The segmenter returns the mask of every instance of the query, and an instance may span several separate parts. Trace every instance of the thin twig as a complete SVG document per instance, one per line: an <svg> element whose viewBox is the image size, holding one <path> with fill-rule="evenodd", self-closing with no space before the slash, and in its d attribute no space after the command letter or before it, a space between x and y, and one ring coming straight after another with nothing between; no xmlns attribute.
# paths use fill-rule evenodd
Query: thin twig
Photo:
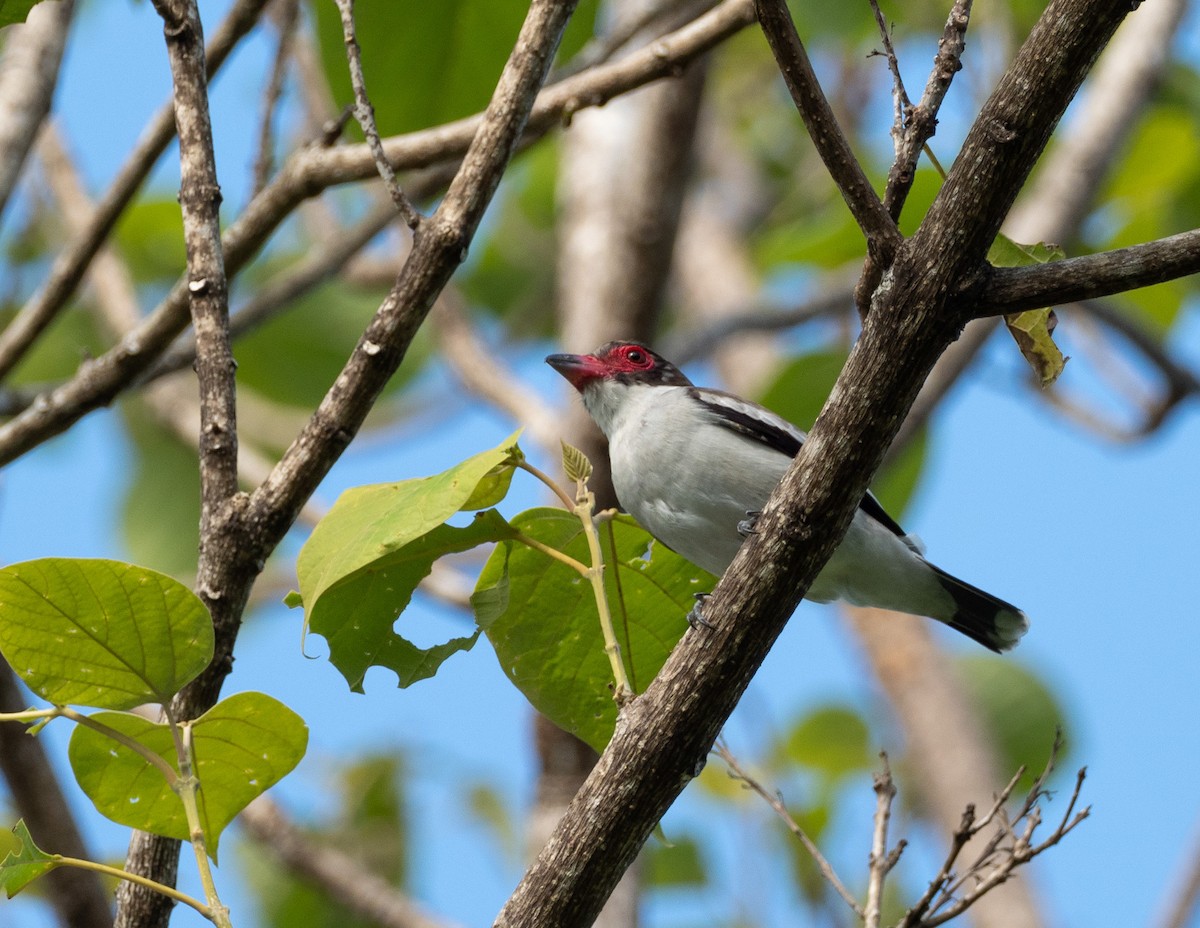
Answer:
<svg viewBox="0 0 1200 928"><path fill-rule="evenodd" d="M375 120L374 108L367 93L361 58L361 49L356 36L353 8L355 0L334 0L340 13L343 30L343 39L347 53L351 81L355 97L354 115L362 129L375 160L378 171L397 209L410 229L415 232L419 227L423 218L407 197L396 178L395 173L385 154Z"/></svg>
<svg viewBox="0 0 1200 928"><path fill-rule="evenodd" d="M91 410L107 404L148 368L188 322L186 287L178 283L169 296L115 347L102 356L85 363L71 380L36 396L21 414L0 427L0 463L5 463L65 429ZM530 113L523 142L557 125L565 116L586 106L599 106L618 95L671 74L754 21L751 0L725 0L719 6L645 49L544 90ZM327 186L368 178L377 172L367 146L341 146L333 149L318 144L295 155L227 231L223 239L227 275L236 274L300 202ZM479 130L482 116L384 141L391 163L413 169L458 159Z"/></svg>
<svg viewBox="0 0 1200 928"><path fill-rule="evenodd" d="M973 0L955 0L947 20L930 75L919 103L914 108L906 97L904 128L901 144L897 150L895 160L889 172L883 200L886 209L893 218L898 220L908 193L915 178L918 159L928 140L935 134L938 113L955 74L961 69L961 57L965 47L965 37Z"/></svg>
<svg viewBox="0 0 1200 928"><path fill-rule="evenodd" d="M878 253L882 266L887 266L901 239L899 231L872 187L840 127L819 83L784 0L756 0L755 5L759 21L797 108L826 167L867 239L869 253Z"/></svg>
<svg viewBox="0 0 1200 928"><path fill-rule="evenodd" d="M780 818L809 854L823 877L841 898L860 919L864 917L863 908L838 876L820 850L790 813L780 794L768 791L759 781L749 774L722 740L718 740L713 751L726 763L731 776L742 781L745 786L759 795Z"/></svg>
<svg viewBox="0 0 1200 928"><path fill-rule="evenodd" d="M891 808L896 792L886 754L881 753L882 771L876 774L874 780L874 789L877 798L871 849L868 860L869 868L866 898L863 916L865 928L879 928L881 918L884 885L887 875L894 866L904 845L900 843L892 853L888 853L888 830L891 814Z"/></svg>
<svg viewBox="0 0 1200 928"><path fill-rule="evenodd" d="M274 7L278 34L278 40L267 84L263 92L257 155L255 161L251 196L258 194L266 185L274 166L274 142L273 121L282 95L295 36L299 22L299 0L279 0Z"/></svg>
<svg viewBox="0 0 1200 928"><path fill-rule="evenodd" d="M898 58L891 37L891 28L886 20L877 0L869 0L880 34L883 47L883 54L886 58L893 81L893 123L890 133L892 138L895 157L899 159L903 148L907 115L912 108L899 68ZM894 214L892 219L899 219Z"/></svg>

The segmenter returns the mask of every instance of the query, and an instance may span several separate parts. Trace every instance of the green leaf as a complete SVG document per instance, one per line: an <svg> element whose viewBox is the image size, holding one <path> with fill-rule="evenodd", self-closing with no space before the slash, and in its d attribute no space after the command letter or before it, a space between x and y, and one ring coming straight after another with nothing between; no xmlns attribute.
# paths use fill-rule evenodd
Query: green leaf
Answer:
<svg viewBox="0 0 1200 928"><path fill-rule="evenodd" d="M494 509L478 513L470 525L458 528L444 523L467 505L498 499L511 477L512 462L519 453L516 433L497 446L432 477L354 488L343 493L303 547L296 562L301 594L287 597L288 604L304 603L307 627L328 639L331 660L355 691L361 692L363 679L371 665L394 669L402 687L433 675L444 660L456 652L471 648L478 635L456 638L432 648L419 648L393 630L393 625L438 557L511 537L511 528Z"/></svg>
<svg viewBox="0 0 1200 928"><path fill-rule="evenodd" d="M1004 315L1005 323L1026 360L1033 369L1043 387L1053 383L1064 370L1066 359L1052 339L1056 318L1051 307ZM996 239L988 253L988 260L996 266L1016 267L1059 260L1065 256L1060 246L1047 244L1021 245L1001 234Z"/></svg>
<svg viewBox="0 0 1200 928"><path fill-rule="evenodd" d="M195 448L186 446L179 437L154 420L139 400L121 403L122 418L132 445L132 465L126 468L127 482L121 502L121 527L126 549L132 560L176 577L194 576L197 567L198 529L200 518L200 481Z"/></svg>
<svg viewBox="0 0 1200 928"><path fill-rule="evenodd" d="M870 768L873 761L870 749L870 738L868 726L859 713L853 709L842 705L829 704L817 708L800 719L776 750L776 762L787 761L801 765L814 771L829 781L835 782Z"/></svg>
<svg viewBox="0 0 1200 928"><path fill-rule="evenodd" d="M40 0L0 0L0 27L24 22L29 12Z"/></svg>
<svg viewBox="0 0 1200 928"><path fill-rule="evenodd" d="M525 457L517 445L513 444L509 450L509 457L489 470L480 480L475 489L468 498L460 507L460 511L475 511L489 508L501 502L507 494L518 462Z"/></svg>
<svg viewBox="0 0 1200 928"><path fill-rule="evenodd" d="M10 899L31 882L59 865L61 858L57 855L48 855L36 846L23 820L18 820L11 830L11 834L15 841L10 844L4 857L0 861L0 886Z"/></svg>
<svg viewBox="0 0 1200 928"><path fill-rule="evenodd" d="M421 648L393 630L397 618L406 608L419 581L429 574L433 561L444 555L462 552L478 546L511 537L510 525L493 509L478 514L472 524L464 528L441 525L376 560L323 591L309 612L309 629L327 639L331 661L343 675L354 692L362 692L366 671L374 665L395 671L401 689L434 675L444 661L457 652L472 648L479 632L427 648Z"/></svg>
<svg viewBox="0 0 1200 928"><path fill-rule="evenodd" d="M566 476L572 481L585 481L590 478L593 470L592 464L583 451L561 440L562 454L562 463Z"/></svg>
<svg viewBox="0 0 1200 928"><path fill-rule="evenodd" d="M674 838L669 845L652 841L645 849L645 870L647 886L653 888L678 888L683 887L698 888L706 886L708 882L707 870L699 841L690 835L679 838Z"/></svg>
<svg viewBox="0 0 1200 928"><path fill-rule="evenodd" d="M616 714L611 691L613 681L590 584L573 568L519 543L506 542L495 550L480 576L472 601L478 622L490 640L505 673L538 711L600 751L612 735ZM600 529L605 561L605 583L622 653L633 688L640 693L649 684L686 628L685 616L693 604L693 593L710 590L716 580L652 539L628 517L619 516ZM589 554L583 528L576 516L559 509L540 508L524 512L510 521L514 529L587 564Z"/></svg>
<svg viewBox="0 0 1200 928"><path fill-rule="evenodd" d="M170 577L146 568L110 560L47 558L12 565L0 571L0 651L31 690L50 702L124 710L145 703L165 703L202 671L213 657L212 619L203 603L186 587Z"/></svg>
<svg viewBox="0 0 1200 928"><path fill-rule="evenodd" d="M1057 698L1045 682L1019 663L990 655L971 655L960 658L955 662L961 678L987 724L991 743L996 746L1003 772L1009 776L1023 765L1028 769L1023 782L1027 784L1042 771L1048 759L1057 731L1069 731L1065 713ZM1060 763L1068 754L1064 750L1059 757Z"/></svg>
<svg viewBox="0 0 1200 928"><path fill-rule="evenodd" d="M191 724L195 772L201 784L197 799L208 851L215 861L221 832L244 807L290 772L305 755L309 731L301 718L283 703L262 693L248 692L227 697ZM120 824L184 841L190 838L183 805L160 771L141 754L91 728L79 724L71 736L69 760L79 784L100 813ZM178 770L178 762L170 727L130 713L100 712L90 718L138 741Z"/></svg>
<svg viewBox="0 0 1200 928"><path fill-rule="evenodd" d="M373 104L380 133L385 136L435 125L479 111L486 106L529 8L525 0L443 0L439 4L414 0L359 0L355 6L355 19L367 89ZM339 105L353 101L339 11L334 4L317 0L311 3L316 25L321 59L329 84Z"/></svg>
<svg viewBox="0 0 1200 928"><path fill-rule="evenodd" d="M310 615L324 592L437 528L461 510L476 494L481 483L510 458L519 433L515 433L498 446L478 454L435 476L353 488L342 493L328 514L320 521L298 555L297 566L301 596Z"/></svg>

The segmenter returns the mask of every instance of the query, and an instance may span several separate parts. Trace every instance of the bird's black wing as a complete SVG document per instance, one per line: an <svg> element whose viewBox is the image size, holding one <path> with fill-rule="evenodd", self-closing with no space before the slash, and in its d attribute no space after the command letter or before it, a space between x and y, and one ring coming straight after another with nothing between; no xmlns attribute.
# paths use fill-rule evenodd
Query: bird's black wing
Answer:
<svg viewBox="0 0 1200 928"><path fill-rule="evenodd" d="M726 392L692 387L688 394L712 414L714 422L741 435L771 448L791 458L798 453L806 436L804 432L766 408ZM863 512L878 522L919 552L919 546L908 537L900 525L889 515L875 496L868 491L859 505Z"/></svg>

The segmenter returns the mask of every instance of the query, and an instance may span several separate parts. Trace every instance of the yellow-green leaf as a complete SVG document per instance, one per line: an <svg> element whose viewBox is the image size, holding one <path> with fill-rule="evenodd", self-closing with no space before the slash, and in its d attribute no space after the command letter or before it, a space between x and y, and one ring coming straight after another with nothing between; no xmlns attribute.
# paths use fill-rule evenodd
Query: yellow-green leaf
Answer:
<svg viewBox="0 0 1200 928"><path fill-rule="evenodd" d="M1053 383L1063 371L1067 359L1053 341L1052 334L1057 320L1051 307L1004 315L1005 323L1021 352L1034 371L1043 387ZM1065 256L1060 246L1043 243L1027 245L1017 243L1003 235L998 235L989 252L988 259L994 265L1004 267L1019 267L1059 260Z"/></svg>

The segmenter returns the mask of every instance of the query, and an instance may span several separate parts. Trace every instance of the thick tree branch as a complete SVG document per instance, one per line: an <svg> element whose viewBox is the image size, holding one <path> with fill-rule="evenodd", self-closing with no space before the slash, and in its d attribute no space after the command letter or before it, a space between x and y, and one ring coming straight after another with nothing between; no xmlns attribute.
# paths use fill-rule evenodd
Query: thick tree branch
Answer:
<svg viewBox="0 0 1200 928"><path fill-rule="evenodd" d="M688 631L648 690L624 709L609 745L555 832L498 917L497 926L587 925L665 810L702 765L719 730L796 605L838 543L925 376L963 322L955 282L982 272L985 253L1016 193L1090 65L1129 9L1127 3L1110 0L1053 0L980 116L925 223L897 255L897 267L885 279L841 377L796 460L763 510L756 533L747 540L704 609L712 627Z"/></svg>
<svg viewBox="0 0 1200 928"><path fill-rule="evenodd" d="M108 403L147 369L188 324L187 288L180 282L143 323L102 356L84 363L73 379L35 398L27 409L0 428L0 465L66 429L85 414ZM615 96L669 75L753 21L752 0L727 0L686 26L619 61L573 77L543 92L531 113L526 128L532 135L549 130L559 120L584 107L601 105ZM226 271L229 277L238 273L297 204L331 185L365 179L375 174L375 163L366 145L333 149L311 148L293 157L222 237ZM481 124L479 116L383 142L394 169L414 169L459 158ZM107 216L111 191L99 210ZM87 261L82 261L78 269L80 276Z"/></svg>
<svg viewBox="0 0 1200 928"><path fill-rule="evenodd" d="M546 74L575 3L558 0L534 0L478 131L450 188L437 211L422 224L395 286L377 312L344 369L308 423L269 476L250 497L234 497L238 505L224 513L221 556L210 576L201 579L219 595L214 613L215 646L212 664L176 697L173 707L178 718L194 718L214 704L232 664L232 654L249 590L268 556L294 522L304 503L356 433L389 378L395 372L436 297L462 259L524 128L531 107ZM128 868L172 879L180 845L176 840L136 832L129 854ZM121 907L119 924L124 928L162 928L170 911L150 900Z"/></svg>
<svg viewBox="0 0 1200 928"><path fill-rule="evenodd" d="M756 0L755 7L759 21L797 108L819 153L859 226L867 237L868 249L884 267L890 263L890 258L900 240L900 233L872 187L839 125L817 79L784 0Z"/></svg>
<svg viewBox="0 0 1200 928"><path fill-rule="evenodd" d="M1036 265L991 268L974 315L981 318L1064 303L1098 298L1200 273L1200 230L1192 230L1165 238L1124 248Z"/></svg>
<svg viewBox="0 0 1200 928"><path fill-rule="evenodd" d="M180 149L181 200L190 310L197 341L196 371L199 388L200 425L199 450L201 493L200 549L197 576L197 593L205 603L218 630L239 619L245 594L228 588L226 565L241 557L228 534L231 501L238 490L235 367L229 338L228 287L221 245L219 206L221 201L209 113L203 31L196 0L152 0L162 20L172 75L176 127ZM118 924L130 926L167 921L175 901L133 882L123 882L118 889ZM163 842L146 854L147 836L135 832L125 869L167 883L177 870L178 842Z"/></svg>

